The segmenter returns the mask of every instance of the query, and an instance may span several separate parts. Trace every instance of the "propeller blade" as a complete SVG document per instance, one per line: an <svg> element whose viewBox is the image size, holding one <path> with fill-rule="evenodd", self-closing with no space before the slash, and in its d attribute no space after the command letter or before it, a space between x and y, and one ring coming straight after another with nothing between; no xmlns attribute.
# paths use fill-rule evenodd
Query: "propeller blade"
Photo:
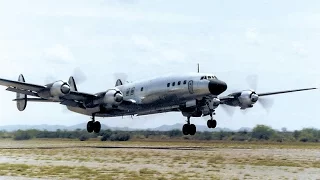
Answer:
<svg viewBox="0 0 320 180"><path fill-rule="evenodd" d="M269 113L269 112L272 107L274 103L273 99L267 98L263 97L265 98L259 98L258 102L259 102L264 109Z"/></svg>
<svg viewBox="0 0 320 180"><path fill-rule="evenodd" d="M77 84L80 84L86 81L87 79L86 74L79 68L75 68L73 71L72 77L73 76ZM59 79L52 75L48 75L48 77L47 75L44 81L45 84L49 84L59 80Z"/></svg>
<svg viewBox="0 0 320 180"><path fill-rule="evenodd" d="M253 90L257 90L258 82L258 76L256 75L250 75L248 76L247 76L246 80L249 87Z"/></svg>
<svg viewBox="0 0 320 180"><path fill-rule="evenodd" d="M221 104L220 107L222 107L222 108L226 113L227 114L231 117L233 117L234 114L236 109L234 108L236 107L232 107L227 105Z"/></svg>

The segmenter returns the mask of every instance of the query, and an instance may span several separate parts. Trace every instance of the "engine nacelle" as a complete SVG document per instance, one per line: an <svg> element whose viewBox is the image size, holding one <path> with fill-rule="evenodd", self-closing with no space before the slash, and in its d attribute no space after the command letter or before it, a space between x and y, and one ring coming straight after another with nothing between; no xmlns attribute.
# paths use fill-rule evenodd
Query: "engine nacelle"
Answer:
<svg viewBox="0 0 320 180"><path fill-rule="evenodd" d="M220 99L216 98L215 97L212 101L212 105L214 110L215 109L219 106L221 102Z"/></svg>
<svg viewBox="0 0 320 180"><path fill-rule="evenodd" d="M111 90L107 90L107 92L105 94L103 99L103 103L107 105L117 106L122 103L123 99L123 95L121 91L117 89L109 89Z"/></svg>
<svg viewBox="0 0 320 180"><path fill-rule="evenodd" d="M71 90L69 84L65 82L61 81L56 81L58 82L53 83L50 89L50 95L54 97L61 97L70 93Z"/></svg>
<svg viewBox="0 0 320 180"><path fill-rule="evenodd" d="M239 99L239 101L241 105L241 107L253 107L253 103L254 104L258 101L259 97L254 91L249 90L247 91L242 91L241 94L238 99Z"/></svg>

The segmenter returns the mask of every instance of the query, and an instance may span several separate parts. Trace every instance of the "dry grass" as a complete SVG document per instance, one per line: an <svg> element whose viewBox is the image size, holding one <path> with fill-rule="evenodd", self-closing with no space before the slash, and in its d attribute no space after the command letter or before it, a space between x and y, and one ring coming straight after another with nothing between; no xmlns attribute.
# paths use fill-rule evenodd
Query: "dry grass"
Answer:
<svg viewBox="0 0 320 180"><path fill-rule="evenodd" d="M299 144L278 144L236 143L216 144L200 142L105 142L90 141L88 142L53 140L7 141L0 141L0 176L15 176L49 178L74 179L169 179L238 179L255 178L278 179L282 177L276 175L285 173L293 179L297 177L315 177L311 174L318 171L313 169L320 170L320 164L319 157L317 157L320 147L313 144L307 144L303 146Z"/></svg>

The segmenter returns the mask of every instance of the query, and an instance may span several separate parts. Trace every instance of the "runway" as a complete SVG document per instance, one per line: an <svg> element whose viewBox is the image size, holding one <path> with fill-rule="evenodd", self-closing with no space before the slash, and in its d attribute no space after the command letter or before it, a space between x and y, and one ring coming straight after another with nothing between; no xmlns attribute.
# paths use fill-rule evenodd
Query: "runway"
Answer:
<svg viewBox="0 0 320 180"><path fill-rule="evenodd" d="M48 179L121 179L125 178L148 179L287 179L320 179L320 147L315 144L290 145L272 144L244 143L194 142L113 142L88 141L86 142L63 140L43 140L17 141L8 140L4 141L0 141L0 179L17 178Z"/></svg>

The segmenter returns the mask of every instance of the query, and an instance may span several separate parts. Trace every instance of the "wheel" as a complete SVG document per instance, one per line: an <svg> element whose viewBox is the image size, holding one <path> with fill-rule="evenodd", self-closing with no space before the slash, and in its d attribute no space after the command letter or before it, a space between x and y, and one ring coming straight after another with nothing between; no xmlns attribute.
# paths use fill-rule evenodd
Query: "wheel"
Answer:
<svg viewBox="0 0 320 180"><path fill-rule="evenodd" d="M208 128L212 128L211 123L212 125L211 120L208 120L207 122L207 126Z"/></svg>
<svg viewBox="0 0 320 180"><path fill-rule="evenodd" d="M87 131L90 133L92 133L94 128L94 122L93 121L89 121L87 124Z"/></svg>
<svg viewBox="0 0 320 180"><path fill-rule="evenodd" d="M190 128L188 124L184 124L182 130L182 131L184 135L188 135L189 134L189 130Z"/></svg>
<svg viewBox="0 0 320 180"><path fill-rule="evenodd" d="M217 121L215 120L211 120L211 128L216 128L217 124Z"/></svg>
<svg viewBox="0 0 320 180"><path fill-rule="evenodd" d="M189 126L190 130L189 134L191 135L195 135L196 131L196 126L193 124L192 124Z"/></svg>
<svg viewBox="0 0 320 180"><path fill-rule="evenodd" d="M95 121L93 124L94 127L93 130L95 133L99 133L101 129L101 125L99 121Z"/></svg>

